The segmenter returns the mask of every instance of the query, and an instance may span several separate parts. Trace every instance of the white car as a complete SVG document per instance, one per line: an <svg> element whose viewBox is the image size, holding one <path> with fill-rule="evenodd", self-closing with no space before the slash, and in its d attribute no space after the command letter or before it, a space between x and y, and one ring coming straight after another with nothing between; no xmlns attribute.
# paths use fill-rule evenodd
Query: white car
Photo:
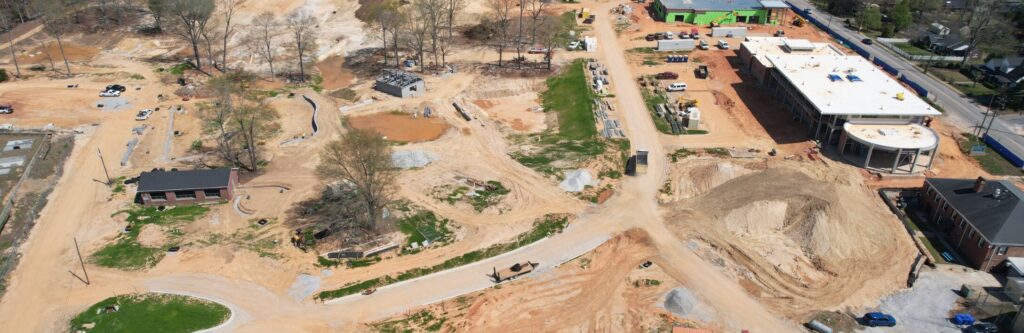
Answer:
<svg viewBox="0 0 1024 333"><path fill-rule="evenodd" d="M120 91L114 90L106 90L108 91L104 91L99 94L100 97L119 97L121 93Z"/></svg>
<svg viewBox="0 0 1024 333"><path fill-rule="evenodd" d="M720 49L727 50L729 49L729 45L727 41L719 39L717 43L717 45Z"/></svg>
<svg viewBox="0 0 1024 333"><path fill-rule="evenodd" d="M665 32L664 34L666 38L667 39L669 40L674 39L675 36L673 32Z"/></svg>
<svg viewBox="0 0 1024 333"><path fill-rule="evenodd" d="M668 91L685 91L687 88L687 84L682 82L677 82L669 85L666 89Z"/></svg>
<svg viewBox="0 0 1024 333"><path fill-rule="evenodd" d="M153 112L153 110L151 109L143 109L138 112L135 118L136 120L141 121L145 120L149 118Z"/></svg>

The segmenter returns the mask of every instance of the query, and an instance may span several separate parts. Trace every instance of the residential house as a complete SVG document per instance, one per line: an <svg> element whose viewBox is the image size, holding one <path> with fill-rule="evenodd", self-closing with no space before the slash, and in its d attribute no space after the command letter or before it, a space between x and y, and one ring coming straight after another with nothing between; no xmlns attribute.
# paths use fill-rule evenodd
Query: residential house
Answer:
<svg viewBox="0 0 1024 333"><path fill-rule="evenodd" d="M969 56L969 45L967 41L963 39L957 34L943 34L930 31L918 37L915 43L921 47L925 48L938 55L947 56Z"/></svg>
<svg viewBox="0 0 1024 333"><path fill-rule="evenodd" d="M939 230L946 232L946 240L960 255L967 265L983 271L1004 271L1011 258L1024 256L1024 193L1009 181L990 180L980 177L974 180L961 179L927 178L922 189L920 202L927 217Z"/></svg>
<svg viewBox="0 0 1024 333"><path fill-rule="evenodd" d="M985 77L984 80L1000 87L1010 87L1020 83L1024 78L1024 57L1015 56L1013 57L993 58L988 60L980 68Z"/></svg>
<svg viewBox="0 0 1024 333"><path fill-rule="evenodd" d="M143 172L140 176L136 199L145 205L169 205L192 204L225 201L231 200L234 194L234 190L238 183L237 169L222 168L209 170L192 170L180 171L172 169L171 171L156 170L149 172Z"/></svg>

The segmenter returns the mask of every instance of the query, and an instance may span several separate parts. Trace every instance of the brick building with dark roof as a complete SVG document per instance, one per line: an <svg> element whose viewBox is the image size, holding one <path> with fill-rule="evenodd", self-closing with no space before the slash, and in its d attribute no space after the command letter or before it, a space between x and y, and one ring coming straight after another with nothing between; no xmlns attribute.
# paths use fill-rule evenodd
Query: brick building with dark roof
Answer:
<svg viewBox="0 0 1024 333"><path fill-rule="evenodd" d="M928 218L938 229L947 233L946 239L970 266L983 271L1002 270L1009 257L1024 257L1024 193L1010 182L999 180L987 180L980 177L976 179L955 179L927 178L922 189L920 202Z"/></svg>
<svg viewBox="0 0 1024 333"><path fill-rule="evenodd" d="M237 169L222 168L209 170L165 171L159 170L148 172L144 172L140 175L137 199L144 205L170 205L193 204L224 201L228 201L233 198L234 190L238 183Z"/></svg>

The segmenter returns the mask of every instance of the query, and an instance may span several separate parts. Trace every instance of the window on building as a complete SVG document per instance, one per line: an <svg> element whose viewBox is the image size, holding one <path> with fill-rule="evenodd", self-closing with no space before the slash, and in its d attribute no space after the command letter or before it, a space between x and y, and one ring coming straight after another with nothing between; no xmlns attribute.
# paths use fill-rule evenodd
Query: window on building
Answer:
<svg viewBox="0 0 1024 333"><path fill-rule="evenodd" d="M984 238L979 238L978 244L977 244L979 248L983 248L985 244Z"/></svg>
<svg viewBox="0 0 1024 333"><path fill-rule="evenodd" d="M166 194L167 193L161 192L153 192L155 193L150 193L150 196L152 200L159 201L163 201L167 199Z"/></svg>
<svg viewBox="0 0 1024 333"><path fill-rule="evenodd" d="M173 193L175 193L175 197L180 200L183 199L195 199L196 195L194 191L177 191Z"/></svg>
<svg viewBox="0 0 1024 333"><path fill-rule="evenodd" d="M973 239L974 233L975 235L975 230L971 229L968 235L969 240L970 239Z"/></svg>
<svg viewBox="0 0 1024 333"><path fill-rule="evenodd" d="M963 230L965 226L965 222L966 222L965 220L961 220L959 226L960 229Z"/></svg>
<svg viewBox="0 0 1024 333"><path fill-rule="evenodd" d="M1006 255L1008 247L1006 246L1001 246L997 247L997 255L1004 256L1002 255Z"/></svg>
<svg viewBox="0 0 1024 333"><path fill-rule="evenodd" d="M220 196L220 190L216 189L206 189L208 190L204 190L204 196L207 198L219 198Z"/></svg>

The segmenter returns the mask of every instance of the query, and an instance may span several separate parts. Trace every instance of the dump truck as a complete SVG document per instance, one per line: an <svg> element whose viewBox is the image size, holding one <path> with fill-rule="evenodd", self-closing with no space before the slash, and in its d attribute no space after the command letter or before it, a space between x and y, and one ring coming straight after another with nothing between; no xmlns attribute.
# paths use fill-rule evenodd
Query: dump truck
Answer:
<svg viewBox="0 0 1024 333"><path fill-rule="evenodd" d="M492 267L493 271L492 278L495 283L500 283L505 281L514 279L520 276L530 273L539 264L528 261L524 262L518 263L512 265L499 271L495 268Z"/></svg>
<svg viewBox="0 0 1024 333"><path fill-rule="evenodd" d="M637 150L635 156L636 164L634 173L638 175L645 174L647 170L648 160L648 150Z"/></svg>

